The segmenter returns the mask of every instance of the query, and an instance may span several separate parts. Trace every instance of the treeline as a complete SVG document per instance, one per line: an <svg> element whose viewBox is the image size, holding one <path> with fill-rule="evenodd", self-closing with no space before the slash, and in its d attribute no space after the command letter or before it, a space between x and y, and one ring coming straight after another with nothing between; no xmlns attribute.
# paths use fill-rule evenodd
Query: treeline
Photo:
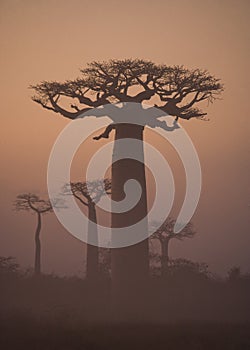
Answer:
<svg viewBox="0 0 250 350"><path fill-rule="evenodd" d="M250 275L241 273L239 267L232 268L225 279L214 276L209 270L207 265L198 263L183 259L171 260L168 270L168 274L163 277L153 269L147 290L142 295L138 295L137 308L130 309L126 304L126 317L131 317L135 320L162 322L177 320L230 321L237 322L250 321L250 304L249 300L250 290ZM1 316L9 318L21 314L26 317L47 318L54 321L61 317L61 322L67 322L73 319L78 322L104 321L119 317L112 306L111 291L111 280L105 271L96 282L76 277L66 277L62 278L52 275L35 276L28 271L23 271L13 258L0 257L1 300Z"/></svg>

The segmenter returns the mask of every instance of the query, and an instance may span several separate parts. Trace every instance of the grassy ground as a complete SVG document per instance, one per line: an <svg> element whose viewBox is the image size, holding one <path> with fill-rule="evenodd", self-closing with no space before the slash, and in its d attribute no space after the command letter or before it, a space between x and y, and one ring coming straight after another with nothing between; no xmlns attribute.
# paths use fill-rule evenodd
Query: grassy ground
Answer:
<svg viewBox="0 0 250 350"><path fill-rule="evenodd" d="M10 270L0 273L0 349L9 350L74 350L78 349L85 350L124 350L148 350L179 350L207 350L246 350L250 349L250 276L240 277L233 280L219 280L200 274L183 274L170 277L166 279L156 278L151 279L145 292L133 300L128 300L128 304L118 310L110 298L110 281L105 278L94 284L90 284L78 278L60 278L53 276L43 276L36 278Z"/></svg>
<svg viewBox="0 0 250 350"><path fill-rule="evenodd" d="M143 349L170 350L174 349L189 350L203 349L214 350L219 350L224 349L231 350L246 350L250 349L250 329L249 325L231 324L191 323L182 323L163 325L124 324L116 325L80 325L72 327L38 322L20 320L20 323L16 322L9 324L1 325L1 333L0 342L1 348L6 350L13 349L17 350L21 349L42 350L78 350L112 349L116 350Z"/></svg>

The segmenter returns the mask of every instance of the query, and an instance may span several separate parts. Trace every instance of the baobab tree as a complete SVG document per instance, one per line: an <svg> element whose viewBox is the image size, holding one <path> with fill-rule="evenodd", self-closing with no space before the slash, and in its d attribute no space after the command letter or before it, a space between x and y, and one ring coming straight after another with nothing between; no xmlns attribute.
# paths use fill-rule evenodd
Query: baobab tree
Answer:
<svg viewBox="0 0 250 350"><path fill-rule="evenodd" d="M173 218L169 217L164 222L150 237L151 241L156 240L160 243L160 255L161 271L161 275L163 276L167 275L169 267L169 245L171 240L176 239L181 241L187 238L192 238L196 233L191 222L190 222L178 233L174 233L174 229L176 221ZM157 227L160 226L156 223L158 222L154 222L150 225Z"/></svg>
<svg viewBox="0 0 250 350"><path fill-rule="evenodd" d="M88 211L88 237L93 236L96 242L98 241L98 235L96 223L97 223L96 205L105 193L110 194L111 182L108 178L103 180L105 181L99 180L84 182L71 182L70 184L66 184L63 189L64 195L71 194L82 204L87 207ZM88 280L95 281L98 276L98 247L93 245L87 244L87 251L86 276Z"/></svg>
<svg viewBox="0 0 250 350"><path fill-rule="evenodd" d="M49 200L40 199L36 194L27 193L18 195L16 200L14 204L17 211L25 210L26 211L30 211L35 213L37 217L37 224L35 234L35 253L34 270L34 274L37 276L41 274L41 246L40 237L42 221L42 215L53 211L52 205Z"/></svg>
<svg viewBox="0 0 250 350"><path fill-rule="evenodd" d="M197 108L197 104L203 101L212 102L217 98L223 88L219 80L211 75L207 71L199 69L190 70L182 66L176 66L158 65L150 61L139 59L125 59L123 60L110 60L106 62L92 62L85 68L81 70L81 76L77 79L63 82L45 81L30 87L36 92L32 99L44 108L70 119L75 119L82 115L91 115L93 109L103 105L119 103L125 106L127 102L135 102L140 106L147 101L156 107L159 113L152 112L152 116L144 119L142 125L131 124L128 120L120 123L113 117L113 123L109 124L104 132L99 135L95 136L95 140L108 137L113 129L115 132L114 155L121 152L117 141L124 138L133 138L142 141L145 127L164 127L165 123L157 119L165 113L176 118L176 123L173 127L173 131L177 126L178 118L189 120L195 118L206 119L206 113ZM131 210L125 213L112 213L111 224L113 228L130 226L147 216L146 182L145 175L145 166L143 160L143 141L133 150L135 154L140 155L141 162L131 159L122 159L112 164L112 200L119 201L124 198L124 183L132 178L137 180L141 186L142 194L136 206ZM137 244L123 248L112 249L112 278L113 288L123 292L140 290L147 278L149 269L148 250L148 240L146 239ZM143 113L150 115L150 108L146 111L142 107Z"/></svg>

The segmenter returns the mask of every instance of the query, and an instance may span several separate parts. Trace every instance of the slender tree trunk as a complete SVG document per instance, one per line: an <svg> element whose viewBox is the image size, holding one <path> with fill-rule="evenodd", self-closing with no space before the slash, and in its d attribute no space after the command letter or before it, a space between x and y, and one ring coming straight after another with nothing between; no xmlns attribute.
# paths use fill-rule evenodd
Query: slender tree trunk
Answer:
<svg viewBox="0 0 250 350"><path fill-rule="evenodd" d="M87 260L86 275L88 280L95 281L98 277L98 247L90 244L87 244ZM88 217L89 221L88 228L88 237L92 237L93 238L98 239L98 235L96 223L97 223L96 210L95 203L89 200L88 205Z"/></svg>
<svg viewBox="0 0 250 350"><path fill-rule="evenodd" d="M162 277L164 277L168 274L169 270L169 239L165 239L161 241L161 254L162 252L161 261L161 273Z"/></svg>
<svg viewBox="0 0 250 350"><path fill-rule="evenodd" d="M112 286L113 296L126 306L126 302L131 303L135 295L139 298L141 293L145 292L145 283L148 277L149 269L148 244L148 239L134 245L123 248L115 248L111 250L112 282ZM147 215L146 181L145 178L145 164L132 159L123 159L112 164L112 199L118 201L124 199L124 183L131 178L135 179L140 183L142 190L142 194L141 198L135 207L126 213L112 213L112 227L126 227L136 223ZM131 124L118 124L116 128L115 140L126 138L134 138L143 141L143 127ZM134 150L134 154L144 156L143 146L142 141L140 146ZM113 152L113 158L122 151L115 142ZM140 229L147 230L144 224Z"/></svg>
<svg viewBox="0 0 250 350"><path fill-rule="evenodd" d="M34 274L37 276L41 274L41 244L40 240L41 222L41 213L37 212L37 217L38 221L37 222L37 226L35 234L35 259L34 270Z"/></svg>

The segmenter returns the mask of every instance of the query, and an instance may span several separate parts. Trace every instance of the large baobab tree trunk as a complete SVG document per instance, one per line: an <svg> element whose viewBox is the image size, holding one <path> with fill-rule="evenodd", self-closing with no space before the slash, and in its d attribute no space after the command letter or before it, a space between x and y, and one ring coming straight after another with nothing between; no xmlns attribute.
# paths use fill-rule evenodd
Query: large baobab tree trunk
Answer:
<svg viewBox="0 0 250 350"><path fill-rule="evenodd" d="M86 273L87 279L93 281L97 279L98 275L98 247L90 244L88 244L87 247L87 262ZM91 237L97 240L98 239L98 235L96 223L97 222L96 211L95 203L89 200L88 205L88 217L89 221L88 226L88 237L92 236Z"/></svg>
<svg viewBox="0 0 250 350"><path fill-rule="evenodd" d="M37 212L37 226L35 234L35 259L34 272L36 276L40 275L41 273L41 244L40 240L41 222L41 213Z"/></svg>
<svg viewBox="0 0 250 350"><path fill-rule="evenodd" d="M112 263L112 288L115 298L118 297L118 300L130 302L132 297L140 294L145 285L148 275L149 266L148 249L148 239L134 245L123 248L115 248L111 250ZM134 224L147 215L146 181L145 178L145 164L131 159L123 159L112 164L112 187L111 194L113 200L119 201L124 198L124 183L131 178L136 180L140 183L142 190L142 195L139 201L135 207L126 213L112 213L112 227L125 227ZM131 124L118 124L116 128L115 140L126 138L134 138L143 141L143 127ZM143 157L143 142L134 150L134 154L139 154ZM114 159L116 154L123 151L115 143L113 153ZM140 230L148 230L145 226Z"/></svg>

